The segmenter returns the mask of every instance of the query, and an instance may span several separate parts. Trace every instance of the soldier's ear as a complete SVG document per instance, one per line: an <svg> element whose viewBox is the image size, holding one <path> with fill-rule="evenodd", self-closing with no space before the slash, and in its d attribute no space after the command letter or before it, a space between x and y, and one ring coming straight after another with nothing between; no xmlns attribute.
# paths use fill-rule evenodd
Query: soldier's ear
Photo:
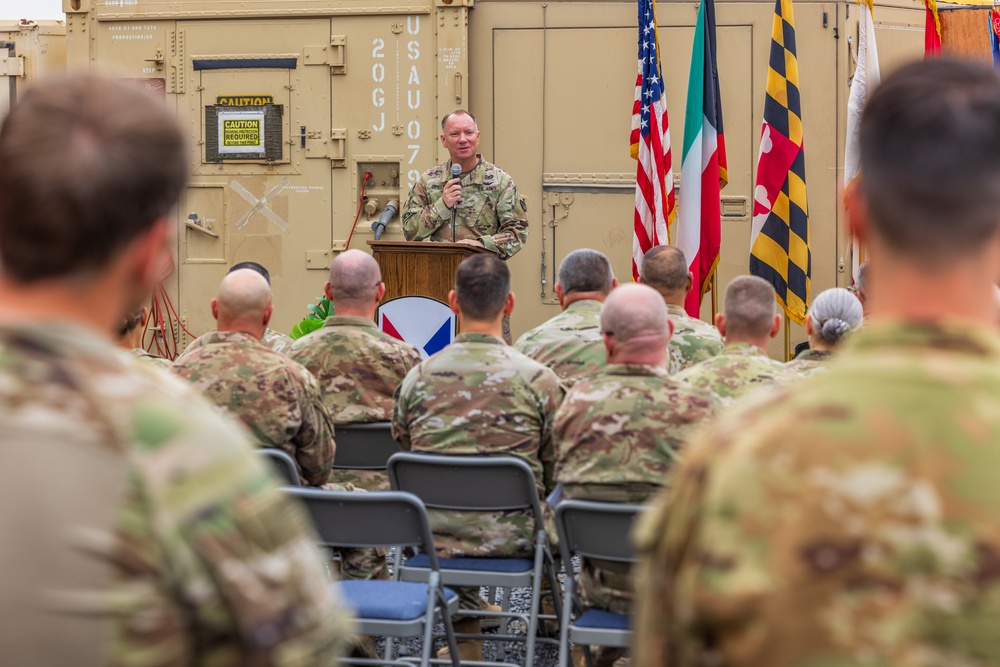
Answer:
<svg viewBox="0 0 1000 667"><path fill-rule="evenodd" d="M807 336L811 336L814 334L815 328L812 320L811 315L806 315L806 321L805 328Z"/></svg>
<svg viewBox="0 0 1000 667"><path fill-rule="evenodd" d="M558 302L562 308L566 308L563 302L565 295L564 290L561 285L557 282L554 287L554 291L557 297Z"/></svg>
<svg viewBox="0 0 1000 667"><path fill-rule="evenodd" d="M376 304L381 303L386 291L386 287L384 282L380 282L380 283L377 289L375 302Z"/></svg>
<svg viewBox="0 0 1000 667"><path fill-rule="evenodd" d="M324 294L328 299L333 300L332 293L332 287L330 282L326 281L323 288Z"/></svg>
<svg viewBox="0 0 1000 667"><path fill-rule="evenodd" d="M274 308L272 303L265 309L262 322L265 328L267 327L269 323L273 313Z"/></svg>
<svg viewBox="0 0 1000 667"><path fill-rule="evenodd" d="M715 320L715 324L720 333L720 334L724 339L726 335L726 328L725 317L724 313L716 313Z"/></svg>
<svg viewBox="0 0 1000 667"><path fill-rule="evenodd" d="M214 319L218 320L219 308L219 304L217 298L212 298L210 304L212 315Z"/></svg>
<svg viewBox="0 0 1000 667"><path fill-rule="evenodd" d="M693 273L689 271L687 275L686 286L685 293L690 292L694 286Z"/></svg>
<svg viewBox="0 0 1000 667"><path fill-rule="evenodd" d="M673 320L668 320L669 331L668 340L672 338L675 331L675 324Z"/></svg>
<svg viewBox="0 0 1000 667"><path fill-rule="evenodd" d="M458 307L456 294L454 290L450 290L448 297L448 304L453 313L457 315L459 314L459 309Z"/></svg>
<svg viewBox="0 0 1000 667"><path fill-rule="evenodd" d="M506 299L503 310L503 316L510 316L514 309L515 299L515 295L513 292L509 292Z"/></svg>
<svg viewBox="0 0 1000 667"><path fill-rule="evenodd" d="M775 313L773 320L772 329L770 333L770 338L775 338L780 331L781 327L781 316Z"/></svg>

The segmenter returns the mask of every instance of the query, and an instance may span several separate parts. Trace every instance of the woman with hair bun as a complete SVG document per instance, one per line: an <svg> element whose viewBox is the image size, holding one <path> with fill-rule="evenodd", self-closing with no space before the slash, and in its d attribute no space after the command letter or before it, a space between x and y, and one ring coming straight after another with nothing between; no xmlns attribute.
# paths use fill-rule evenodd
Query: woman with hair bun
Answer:
<svg viewBox="0 0 1000 667"><path fill-rule="evenodd" d="M787 364L788 368L805 377L822 369L842 342L861 326L863 319L863 310L861 302L848 290L841 288L834 288L823 291L815 298L806 317L806 327L810 348L799 355Z"/></svg>

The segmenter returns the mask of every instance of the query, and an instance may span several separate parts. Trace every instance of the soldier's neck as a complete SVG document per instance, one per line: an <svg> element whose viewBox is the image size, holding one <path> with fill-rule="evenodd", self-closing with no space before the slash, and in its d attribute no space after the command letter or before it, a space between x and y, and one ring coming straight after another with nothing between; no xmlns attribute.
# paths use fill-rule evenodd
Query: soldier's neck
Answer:
<svg viewBox="0 0 1000 667"><path fill-rule="evenodd" d="M459 329L461 333L487 334L498 337L502 337L502 315L494 321L489 321L473 320L462 317L461 312L459 315Z"/></svg>
<svg viewBox="0 0 1000 667"><path fill-rule="evenodd" d="M125 290L106 274L83 280L67 279L43 280L24 284L0 275L0 322L72 322L96 331L112 340L116 338L123 314L136 305L128 302Z"/></svg>

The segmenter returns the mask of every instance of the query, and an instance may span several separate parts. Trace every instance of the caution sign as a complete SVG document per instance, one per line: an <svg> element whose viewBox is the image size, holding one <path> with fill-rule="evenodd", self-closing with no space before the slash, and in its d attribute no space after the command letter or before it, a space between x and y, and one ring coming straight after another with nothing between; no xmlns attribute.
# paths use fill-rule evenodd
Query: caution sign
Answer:
<svg viewBox="0 0 1000 667"><path fill-rule="evenodd" d="M238 95L228 95L226 96L217 96L216 104L223 106L261 106L267 104L273 104L273 96L269 95L244 96Z"/></svg>
<svg viewBox="0 0 1000 667"><path fill-rule="evenodd" d="M219 110L218 115L218 150L220 154L261 155L265 154L265 111L231 111Z"/></svg>
<svg viewBox="0 0 1000 667"><path fill-rule="evenodd" d="M223 123L223 136L222 147L239 147L258 146L262 144L261 138L263 127L263 119L248 119L244 120L232 119L225 119Z"/></svg>

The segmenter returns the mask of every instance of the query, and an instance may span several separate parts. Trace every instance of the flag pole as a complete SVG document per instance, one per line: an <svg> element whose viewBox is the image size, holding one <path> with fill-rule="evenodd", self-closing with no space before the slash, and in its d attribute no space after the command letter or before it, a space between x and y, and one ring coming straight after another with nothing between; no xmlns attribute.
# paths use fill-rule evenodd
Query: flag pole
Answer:
<svg viewBox="0 0 1000 667"><path fill-rule="evenodd" d="M791 360L790 324L791 324L787 311L784 316L784 354L786 362Z"/></svg>
<svg viewBox="0 0 1000 667"><path fill-rule="evenodd" d="M711 278L711 318L712 316L711 323L714 325L718 309L717 277L717 268L713 270Z"/></svg>

